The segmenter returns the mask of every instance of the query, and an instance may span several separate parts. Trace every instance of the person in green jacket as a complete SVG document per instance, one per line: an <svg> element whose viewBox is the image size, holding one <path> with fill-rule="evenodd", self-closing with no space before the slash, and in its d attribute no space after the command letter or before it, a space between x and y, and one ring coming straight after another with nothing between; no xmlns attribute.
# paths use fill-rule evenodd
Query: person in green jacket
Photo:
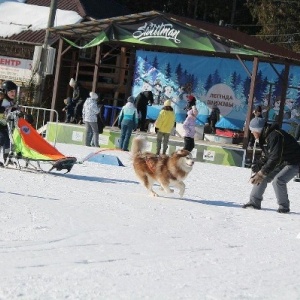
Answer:
<svg viewBox="0 0 300 300"><path fill-rule="evenodd" d="M164 106L160 112L158 117L155 123L155 126L157 134L157 149L156 154L160 156L161 147L162 142L163 144L163 149L162 153L165 154L167 150L169 141L170 134L175 124L175 114L173 109L171 106L171 101L167 99L164 103Z"/></svg>

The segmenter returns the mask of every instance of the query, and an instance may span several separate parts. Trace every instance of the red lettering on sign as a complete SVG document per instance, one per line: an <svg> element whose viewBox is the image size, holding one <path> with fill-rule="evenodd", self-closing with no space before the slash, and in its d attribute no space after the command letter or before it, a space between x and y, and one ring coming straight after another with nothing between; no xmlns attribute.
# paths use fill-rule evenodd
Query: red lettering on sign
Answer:
<svg viewBox="0 0 300 300"><path fill-rule="evenodd" d="M13 66L17 66L21 65L21 61L20 60L8 59L1 58L0 60L0 64L2 65Z"/></svg>

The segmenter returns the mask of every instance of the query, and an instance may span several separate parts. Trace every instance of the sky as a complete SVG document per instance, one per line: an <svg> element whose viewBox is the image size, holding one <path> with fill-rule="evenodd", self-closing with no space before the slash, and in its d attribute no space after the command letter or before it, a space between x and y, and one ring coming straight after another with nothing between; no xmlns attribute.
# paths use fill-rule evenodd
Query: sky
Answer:
<svg viewBox="0 0 300 300"><path fill-rule="evenodd" d="M181 200L176 190L174 194L160 193L160 197L152 197L138 181L133 171L130 153L113 150L99 152L118 158L125 166L108 165L82 160L91 153L95 153L98 149L84 146L57 144L57 148L66 156L75 156L79 161L67 175L62 172L38 173L5 169L0 169L0 299L131 299L273 299L300 299L299 275L300 271L300 219L299 184L293 181L288 184L291 206L291 214L280 214L276 212L277 206L272 186L267 188L261 210L242 209L241 205L248 201L251 185L249 181L250 169L197 162L186 181L186 193ZM48 170L51 166L42 164L43 169Z"/></svg>
<svg viewBox="0 0 300 300"><path fill-rule="evenodd" d="M24 30L30 30L34 31L47 28L50 10L49 7L25 4L20 1L0 1L0 15L7 17L0 19L0 37L8 37L14 34L17 34ZM57 9L56 12L56 16L54 26L60 26L77 23L82 20L79 14L73 11L69 11Z"/></svg>

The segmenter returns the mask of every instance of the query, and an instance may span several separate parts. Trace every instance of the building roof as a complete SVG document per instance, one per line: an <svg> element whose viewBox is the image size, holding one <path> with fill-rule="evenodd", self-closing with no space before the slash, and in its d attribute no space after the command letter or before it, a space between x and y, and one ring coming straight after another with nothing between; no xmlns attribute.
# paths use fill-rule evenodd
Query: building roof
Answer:
<svg viewBox="0 0 300 300"><path fill-rule="evenodd" d="M155 11L126 15L110 18L96 20L63 26L51 28L50 31L64 37L71 39L79 38L90 39L90 40L98 36L100 32L107 30L112 24L117 25L130 25L136 22L142 22L161 15L171 21L179 23L187 28L189 28L195 32L206 33L221 45L228 48L233 47L249 50L249 56L255 56L258 52L263 56L263 60L276 58L276 62L293 61L296 65L300 64L300 54L278 46L270 44L270 43L228 27L223 27L210 23L193 19L186 18L171 14L163 13ZM151 45L151 49L158 49L157 45ZM168 47L164 47L165 50Z"/></svg>
<svg viewBox="0 0 300 300"><path fill-rule="evenodd" d="M0 14L6 16L6 18L0 20L0 40L25 43L28 44L40 45L44 43L45 32L42 28L46 30L49 16L49 8L51 4L51 0L27 0L25 3L6 2L0 5ZM73 24L83 19L89 20L113 17L130 13L130 11L125 7L112 0L59 0L57 3L57 9L63 12L71 12L78 15L78 20L71 20L66 17L63 19L69 24ZM31 10L34 16L30 13L22 13L22 9L19 15L15 8L10 8L7 12L1 11L8 7L13 6L20 5L33 7L35 8ZM28 22L31 24L35 22L44 23L43 27L37 27L33 30L32 25L29 31L27 30ZM39 6L43 10L47 7L47 14L43 19L35 17L38 15L41 16ZM50 44L54 42L57 38L50 40ZM8 26L6 30L4 29L5 23ZM1 29L3 30L3 34L1 34ZM22 22L20 17L17 16L22 16ZM25 21L24 18L28 18Z"/></svg>

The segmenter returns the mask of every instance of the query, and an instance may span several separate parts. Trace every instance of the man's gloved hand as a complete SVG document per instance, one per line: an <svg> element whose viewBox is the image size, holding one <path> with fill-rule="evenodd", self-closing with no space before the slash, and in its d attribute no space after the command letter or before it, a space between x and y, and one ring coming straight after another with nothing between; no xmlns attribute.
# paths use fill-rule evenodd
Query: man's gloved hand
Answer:
<svg viewBox="0 0 300 300"><path fill-rule="evenodd" d="M255 173L259 172L261 168L261 167L258 162L254 162L253 164L252 162L251 169L253 173Z"/></svg>
<svg viewBox="0 0 300 300"><path fill-rule="evenodd" d="M158 133L159 129L160 128L155 127L155 133Z"/></svg>
<svg viewBox="0 0 300 300"><path fill-rule="evenodd" d="M260 171L258 172L251 177L250 182L254 185L258 185L263 181L266 176L266 175L263 174L262 171Z"/></svg>

